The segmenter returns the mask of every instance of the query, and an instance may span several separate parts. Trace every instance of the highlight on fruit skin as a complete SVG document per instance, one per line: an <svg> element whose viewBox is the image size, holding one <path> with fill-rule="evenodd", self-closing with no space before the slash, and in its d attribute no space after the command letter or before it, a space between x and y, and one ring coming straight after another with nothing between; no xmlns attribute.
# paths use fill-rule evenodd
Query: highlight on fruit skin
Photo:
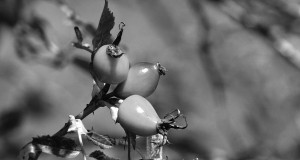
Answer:
<svg viewBox="0 0 300 160"><path fill-rule="evenodd" d="M119 107L117 121L125 130L130 132L136 135L143 136L149 136L153 135L158 134L166 135L169 129L173 128L174 129L185 129L188 125L186 121L186 118L182 115L178 109L172 112L166 116L162 119L160 118L155 110L149 101L143 97L139 95L132 95L127 98L121 103ZM175 125L175 120L180 117L183 117L186 123L184 126ZM175 113L175 115L171 114L171 113Z"/></svg>
<svg viewBox="0 0 300 160"><path fill-rule="evenodd" d="M144 62L139 62L130 67L126 80L119 84L117 86L114 91L115 95L116 96L120 98L124 99L132 95L136 94L141 96L146 97L150 96L155 90L156 89L161 75L165 75L167 70L160 63L152 64L154 63Z"/></svg>
<svg viewBox="0 0 300 160"><path fill-rule="evenodd" d="M152 106L149 101L148 101L144 98L142 96L136 95L132 95L124 100L120 105L119 108L117 121L124 129L129 131L137 135L144 136L148 136L156 134L157 132L156 128L157 124L161 122L161 120Z"/></svg>

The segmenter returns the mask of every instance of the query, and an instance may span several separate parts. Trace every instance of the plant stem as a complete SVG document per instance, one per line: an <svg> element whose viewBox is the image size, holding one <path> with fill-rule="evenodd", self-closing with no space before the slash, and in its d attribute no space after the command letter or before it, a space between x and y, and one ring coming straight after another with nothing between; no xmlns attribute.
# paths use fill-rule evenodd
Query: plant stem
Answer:
<svg viewBox="0 0 300 160"><path fill-rule="evenodd" d="M162 135L160 134L155 134L157 135L150 136L146 138L146 159L161 160L163 160L163 149L164 139Z"/></svg>
<svg viewBox="0 0 300 160"><path fill-rule="evenodd" d="M105 105L104 101L107 100L113 96L114 95L110 94L103 93L103 91L106 92L107 88L108 87L111 85L107 84L100 92L97 96L94 96L90 102L86 106L83 111L82 111L77 115L75 117L76 119L80 119L82 120L87 116L92 113L100 107L104 107ZM65 123L64 127L63 127L56 133L52 136L62 136L66 134L70 124L68 122L66 123Z"/></svg>
<svg viewBox="0 0 300 160"><path fill-rule="evenodd" d="M127 134L128 142L128 160L131 160L131 139L129 135L130 134Z"/></svg>
<svg viewBox="0 0 300 160"><path fill-rule="evenodd" d="M151 146L152 148L151 144L152 138L153 137L150 136L146 137L146 158L149 159L151 158L151 153L152 149Z"/></svg>

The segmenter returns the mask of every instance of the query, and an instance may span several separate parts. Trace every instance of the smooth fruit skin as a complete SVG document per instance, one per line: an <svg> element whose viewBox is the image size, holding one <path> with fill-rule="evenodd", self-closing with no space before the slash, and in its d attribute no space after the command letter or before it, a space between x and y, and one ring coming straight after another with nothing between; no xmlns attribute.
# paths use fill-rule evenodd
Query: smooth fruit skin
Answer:
<svg viewBox="0 0 300 160"><path fill-rule="evenodd" d="M115 84L117 84L125 80L127 76L129 69L129 61L127 55L123 54L119 57L114 57L107 54L107 48L111 45L104 45L98 50L94 57L93 64L93 68L99 80L104 83Z"/></svg>
<svg viewBox="0 0 300 160"><path fill-rule="evenodd" d="M132 95L124 100L120 105L119 108L117 121L125 130L133 133L140 136L149 136L157 134L157 124L162 122L161 121L161 120L154 109L150 102L143 97L138 95Z"/></svg>
<svg viewBox="0 0 300 160"><path fill-rule="evenodd" d="M116 96L123 99L135 94L140 95L144 97L147 97L152 94L155 90L158 84L160 77L159 69L157 65L152 63L146 62L139 62L141 63L137 63L132 66L131 67L128 73L127 79L116 87L114 91Z"/></svg>

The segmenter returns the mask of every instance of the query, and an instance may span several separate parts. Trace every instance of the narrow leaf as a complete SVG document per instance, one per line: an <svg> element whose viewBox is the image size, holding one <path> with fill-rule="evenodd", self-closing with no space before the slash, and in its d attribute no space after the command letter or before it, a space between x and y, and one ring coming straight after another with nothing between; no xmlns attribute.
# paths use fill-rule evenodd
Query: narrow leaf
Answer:
<svg viewBox="0 0 300 160"><path fill-rule="evenodd" d="M120 30L116 38L113 42L113 44L117 46L117 44L118 46L120 42L122 37L123 29L125 25L126 24L122 22L119 24L119 28Z"/></svg>
<svg viewBox="0 0 300 160"><path fill-rule="evenodd" d="M86 136L88 139L89 140L94 143L94 144L98 146L102 149L107 149L112 147L113 146L113 142L110 137L103 135L101 135L95 132L91 131L89 132L88 132Z"/></svg>
<svg viewBox="0 0 300 160"><path fill-rule="evenodd" d="M92 152L89 156L97 160L119 160L114 158L113 158L106 155L101 151L99 150L95 150L97 151Z"/></svg>
<svg viewBox="0 0 300 160"><path fill-rule="evenodd" d="M101 47L103 45L107 44L112 43L111 40L111 35L110 31L111 31L115 23L115 21L114 23L115 18L113 15L113 14L108 7L108 2L109 1L105 0L104 8L103 9L99 23L97 28L95 37L93 39L92 44L93 42L94 51Z"/></svg>

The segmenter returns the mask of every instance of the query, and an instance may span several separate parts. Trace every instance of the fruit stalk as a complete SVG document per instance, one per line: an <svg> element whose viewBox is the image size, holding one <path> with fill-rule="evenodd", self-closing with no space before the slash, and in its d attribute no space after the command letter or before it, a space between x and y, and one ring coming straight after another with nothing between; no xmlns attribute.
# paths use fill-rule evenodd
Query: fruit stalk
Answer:
<svg viewBox="0 0 300 160"><path fill-rule="evenodd" d="M146 139L146 156L147 158L151 158L152 144L151 146L152 136L148 136Z"/></svg>
<svg viewBox="0 0 300 160"><path fill-rule="evenodd" d="M157 135L149 136L146 138L146 149L147 153L146 157L152 160L163 160L163 145L157 145L156 142L162 142L163 140L163 136L160 134L155 134Z"/></svg>

